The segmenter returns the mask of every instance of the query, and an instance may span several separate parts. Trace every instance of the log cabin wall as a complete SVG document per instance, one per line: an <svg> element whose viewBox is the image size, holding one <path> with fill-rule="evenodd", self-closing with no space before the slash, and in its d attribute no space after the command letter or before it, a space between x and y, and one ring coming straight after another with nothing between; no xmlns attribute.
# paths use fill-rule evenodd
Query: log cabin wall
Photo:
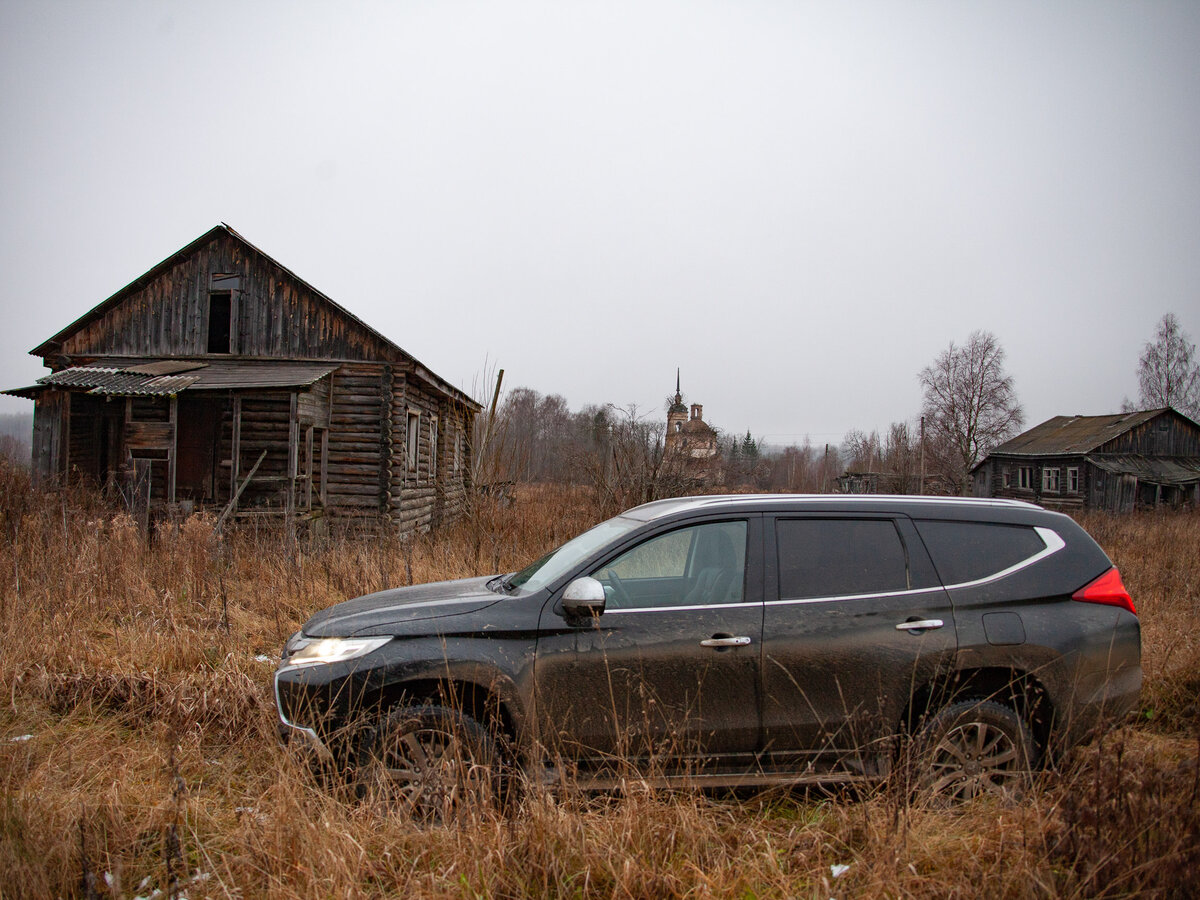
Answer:
<svg viewBox="0 0 1200 900"><path fill-rule="evenodd" d="M390 517L401 533L417 530L427 530L434 525L437 499L433 462L435 458L431 442L431 425L439 411L438 399L410 372L397 372L394 380L391 410L391 423L393 454L390 483ZM415 459L410 453L415 448ZM410 425L415 425L415 430L410 430Z"/></svg>
<svg viewBox="0 0 1200 900"><path fill-rule="evenodd" d="M438 477L436 483L436 524L461 514L466 510L469 463L469 454L466 425L467 415L462 405L443 399L440 404L444 432L441 436L439 451Z"/></svg>
<svg viewBox="0 0 1200 900"><path fill-rule="evenodd" d="M384 377L386 366L380 363L347 363L332 375L327 467L328 481L326 488L328 505L336 509L338 516L350 519L376 519L381 515L383 502L380 490L380 474L388 464L384 446L381 442L380 409L384 396Z"/></svg>

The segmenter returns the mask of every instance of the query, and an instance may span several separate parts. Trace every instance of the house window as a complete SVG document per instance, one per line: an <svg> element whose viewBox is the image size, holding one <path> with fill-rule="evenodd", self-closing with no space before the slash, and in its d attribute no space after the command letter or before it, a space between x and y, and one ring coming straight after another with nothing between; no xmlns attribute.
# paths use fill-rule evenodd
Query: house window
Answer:
<svg viewBox="0 0 1200 900"><path fill-rule="evenodd" d="M1057 493L1060 489L1060 469L1056 467L1054 468L1044 468L1042 472L1042 490L1045 492L1052 492Z"/></svg>
<svg viewBox="0 0 1200 900"><path fill-rule="evenodd" d="M1079 469L1076 467L1067 468L1067 490L1071 493L1078 493L1079 489Z"/></svg>
<svg viewBox="0 0 1200 900"><path fill-rule="evenodd" d="M1006 466L1002 471L1002 479L1003 487L1007 489L1011 487L1011 470Z"/></svg>
<svg viewBox="0 0 1200 900"><path fill-rule="evenodd" d="M437 474L438 454L438 429L439 423L438 418L435 416L430 419L430 453L429 476L431 479L435 479Z"/></svg>
<svg viewBox="0 0 1200 900"><path fill-rule="evenodd" d="M231 352L231 333L232 292L227 291L222 292L213 292L209 294L209 308L207 352L227 354Z"/></svg>
<svg viewBox="0 0 1200 900"><path fill-rule="evenodd" d="M1018 484L1020 489L1032 489L1033 483L1033 469L1029 466L1024 466L1018 468Z"/></svg>
<svg viewBox="0 0 1200 900"><path fill-rule="evenodd" d="M409 410L407 416L406 447L406 455L407 471L410 476L415 477L417 473L419 438L419 427L420 415L418 411Z"/></svg>
<svg viewBox="0 0 1200 900"><path fill-rule="evenodd" d="M462 433L456 430L454 441L453 471L456 476L461 471L462 456Z"/></svg>

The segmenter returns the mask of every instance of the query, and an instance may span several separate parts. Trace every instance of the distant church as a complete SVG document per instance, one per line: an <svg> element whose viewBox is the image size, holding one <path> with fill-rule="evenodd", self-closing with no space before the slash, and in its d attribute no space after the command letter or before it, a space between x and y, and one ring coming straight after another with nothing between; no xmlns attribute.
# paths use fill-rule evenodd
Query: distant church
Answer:
<svg viewBox="0 0 1200 900"><path fill-rule="evenodd" d="M719 457L718 436L716 431L702 419L703 406L694 402L689 409L684 403L680 388L680 377L677 369L677 383L673 401L668 407L664 455L669 462L680 467L683 478L700 483L718 483L722 481Z"/></svg>

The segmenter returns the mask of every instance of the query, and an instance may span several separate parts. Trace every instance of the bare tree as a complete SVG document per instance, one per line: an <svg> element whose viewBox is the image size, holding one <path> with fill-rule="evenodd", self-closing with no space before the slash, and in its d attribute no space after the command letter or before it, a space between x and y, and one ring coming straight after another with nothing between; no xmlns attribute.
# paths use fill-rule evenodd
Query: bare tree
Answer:
<svg viewBox="0 0 1200 900"><path fill-rule="evenodd" d="M1158 324L1154 340L1145 344L1139 362L1138 370L1140 409L1172 407L1195 419L1200 416L1200 366L1196 359L1196 348L1182 329L1174 313L1166 313ZM1124 406L1127 410L1130 405L1127 400Z"/></svg>
<svg viewBox="0 0 1200 900"><path fill-rule="evenodd" d="M1024 414L1015 392L1012 378L1004 370L1004 350L992 333L980 330L973 332L962 347L953 343L935 359L933 364L922 369L918 376L924 392L923 410L931 435L930 448L942 448L941 459L936 459L959 493L967 493L969 472L990 449L1015 434L1024 422Z"/></svg>

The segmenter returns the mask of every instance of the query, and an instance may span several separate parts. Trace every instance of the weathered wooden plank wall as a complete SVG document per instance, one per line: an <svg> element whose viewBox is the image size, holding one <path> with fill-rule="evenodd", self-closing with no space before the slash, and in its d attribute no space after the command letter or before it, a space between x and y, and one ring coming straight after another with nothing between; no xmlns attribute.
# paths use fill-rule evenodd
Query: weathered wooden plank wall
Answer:
<svg viewBox="0 0 1200 900"><path fill-rule="evenodd" d="M236 355L284 358L385 359L395 354L379 337L287 274L285 270L253 252L227 234L218 233L211 242L133 290L103 316L85 324L64 342L61 352L70 356L105 355L129 356L206 355L210 292L228 289L229 279L214 282L213 275L236 274L236 314L231 351Z"/></svg>
<svg viewBox="0 0 1200 900"><path fill-rule="evenodd" d="M1200 430L1179 417L1164 413L1129 430L1101 447L1098 452L1106 454L1139 454L1151 456L1200 456Z"/></svg>

